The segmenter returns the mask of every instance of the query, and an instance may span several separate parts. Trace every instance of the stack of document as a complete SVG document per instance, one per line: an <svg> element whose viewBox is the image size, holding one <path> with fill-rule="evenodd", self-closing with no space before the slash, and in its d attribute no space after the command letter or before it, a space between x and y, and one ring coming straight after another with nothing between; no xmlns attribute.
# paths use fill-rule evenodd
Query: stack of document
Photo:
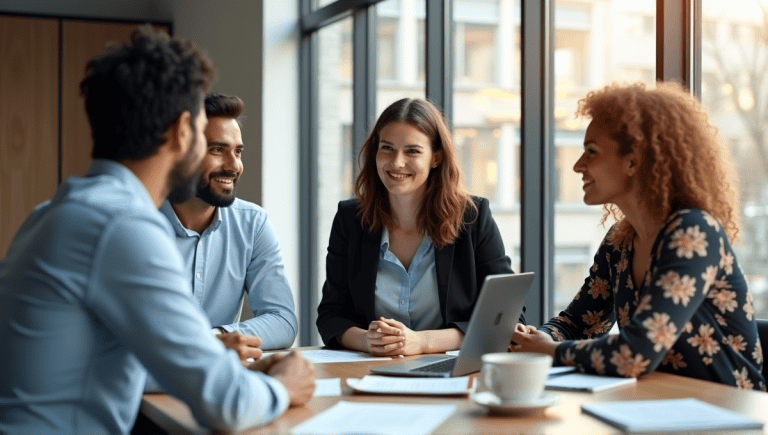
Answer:
<svg viewBox="0 0 768 435"><path fill-rule="evenodd" d="M582 405L582 411L592 415L626 432L687 432L704 430L719 431L726 431L752 429L762 429L764 423L750 419L731 411L692 398L680 399L591 403Z"/></svg>
<svg viewBox="0 0 768 435"><path fill-rule="evenodd" d="M375 357L365 352L343 351L324 349L312 349L310 350L305 350L301 352L302 356L308 361L315 364L322 363L360 362L379 361L391 361L393 357ZM291 351L272 351L268 352L264 352L262 357L264 358L274 353L283 354L287 354Z"/></svg>
<svg viewBox="0 0 768 435"><path fill-rule="evenodd" d="M367 375L361 379L347 378L347 384L357 392L384 394L443 395L467 395L474 391L476 385L469 376L450 378L412 378Z"/></svg>
<svg viewBox="0 0 768 435"><path fill-rule="evenodd" d="M572 368L555 367L550 369L550 373L545 385L546 389L578 391L598 392L627 385L631 385L636 384L636 378L612 377L599 375L585 374L574 372Z"/></svg>

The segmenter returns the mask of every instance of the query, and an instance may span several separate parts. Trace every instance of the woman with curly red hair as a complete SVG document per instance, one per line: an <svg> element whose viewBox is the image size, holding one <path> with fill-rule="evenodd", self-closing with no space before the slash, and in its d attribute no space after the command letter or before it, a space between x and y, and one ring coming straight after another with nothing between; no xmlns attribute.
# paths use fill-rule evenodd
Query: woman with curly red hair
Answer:
<svg viewBox="0 0 768 435"><path fill-rule="evenodd" d="M573 168L582 175L585 204L605 204L604 220L611 215L618 221L608 232L597 253L588 278L569 306L539 329L518 325L510 350L552 354L557 365L574 365L585 372L616 376L635 377L658 370L745 388L765 390L762 368L762 348L758 337L751 295L730 243L738 236L737 197L731 160L701 104L678 84L658 83L654 90L639 84L624 86L614 85L589 93L579 104L578 114L591 118L584 140L584 152ZM619 335L606 334L618 319Z"/></svg>
<svg viewBox="0 0 768 435"><path fill-rule="evenodd" d="M470 196L461 186L459 168L449 129L439 110L427 100L403 99L392 104L382 113L360 152L361 170L355 182L356 199L340 202L332 227L326 262L326 280L318 310L317 326L326 346L334 348L344 347L368 352L375 355L404 355L440 352L459 348L481 286L487 275L512 272L510 259L505 254L502 239L490 212L488 199Z"/></svg>

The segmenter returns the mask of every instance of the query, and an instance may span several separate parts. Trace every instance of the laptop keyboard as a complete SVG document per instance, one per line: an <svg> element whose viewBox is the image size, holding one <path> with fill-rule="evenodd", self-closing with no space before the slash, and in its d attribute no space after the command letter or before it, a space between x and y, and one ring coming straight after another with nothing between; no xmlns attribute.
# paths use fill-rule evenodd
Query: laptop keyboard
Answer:
<svg viewBox="0 0 768 435"><path fill-rule="evenodd" d="M415 372L419 372L440 373L451 372L456 363L457 358L449 358L447 359L441 360L430 364L414 368L408 371Z"/></svg>

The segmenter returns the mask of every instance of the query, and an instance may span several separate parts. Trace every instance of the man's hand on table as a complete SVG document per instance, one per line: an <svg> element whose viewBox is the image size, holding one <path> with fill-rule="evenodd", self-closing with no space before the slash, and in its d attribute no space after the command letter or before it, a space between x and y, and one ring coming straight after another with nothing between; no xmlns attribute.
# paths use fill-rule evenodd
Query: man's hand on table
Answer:
<svg viewBox="0 0 768 435"><path fill-rule="evenodd" d="M312 398L315 388L315 370L314 366L302 357L300 353L295 350L288 354L272 354L265 358L256 361L246 366L250 369L263 372L271 376L282 383L288 392L290 399L290 406L299 406L305 404Z"/></svg>
<svg viewBox="0 0 768 435"><path fill-rule="evenodd" d="M250 365L247 359L252 358L255 360L259 360L263 353L260 347L262 341L258 336L248 335L244 335L237 331L231 332L224 332L216 335L217 338L222 341L225 347L236 351L242 364L247 367Z"/></svg>

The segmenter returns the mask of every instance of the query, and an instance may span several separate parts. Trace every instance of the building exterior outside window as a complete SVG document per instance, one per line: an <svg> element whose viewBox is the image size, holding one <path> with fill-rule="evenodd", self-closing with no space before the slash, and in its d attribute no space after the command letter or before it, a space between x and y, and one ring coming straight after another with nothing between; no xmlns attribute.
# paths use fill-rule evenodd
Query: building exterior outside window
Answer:
<svg viewBox="0 0 768 435"><path fill-rule="evenodd" d="M314 220L319 235L316 253L316 265L321 285L325 277L325 264L328 238L339 201L351 197L353 179L352 140L352 103L350 89L352 81L352 52L351 41L352 23L350 17L318 30L317 36L318 56L318 81L320 85L318 91L319 104L318 135L318 154L317 158L318 184L314 193L317 197L318 210ZM317 292L322 292L318 287Z"/></svg>
<svg viewBox="0 0 768 435"><path fill-rule="evenodd" d="M548 316L563 309L582 285L599 244L612 222L599 226L603 207L584 206L581 178L571 169L582 152L584 134L588 121L573 117L579 100L590 90L615 82L643 82L653 87L656 68L656 0L556 0L554 4L554 134L553 183L555 204L554 303ZM488 197L508 254L519 272L520 244L520 123L521 117L520 0L454 0L454 83L452 127L466 185L473 194ZM768 125L768 81L764 78L768 47L768 19L757 2L735 2L724 0L703 0L703 35L702 99L736 159L741 180L742 245L736 251L754 294L757 318L768 318L768 141L763 128ZM346 19L320 30L319 47L320 79L320 176L318 222L320 283L324 278L325 248L337 201L352 196L352 76L351 19ZM377 72L376 115L395 100L405 97L425 97L425 0L387 0L377 4Z"/></svg>
<svg viewBox="0 0 768 435"><path fill-rule="evenodd" d="M728 144L738 172L741 216L741 244L736 246L736 255L749 283L753 298L756 318L768 318L768 137L765 130L768 125L768 68L768 14L765 8L768 2L762 1L736 2L721 0L702 0L704 28L702 34L702 100L709 110L710 117Z"/></svg>

